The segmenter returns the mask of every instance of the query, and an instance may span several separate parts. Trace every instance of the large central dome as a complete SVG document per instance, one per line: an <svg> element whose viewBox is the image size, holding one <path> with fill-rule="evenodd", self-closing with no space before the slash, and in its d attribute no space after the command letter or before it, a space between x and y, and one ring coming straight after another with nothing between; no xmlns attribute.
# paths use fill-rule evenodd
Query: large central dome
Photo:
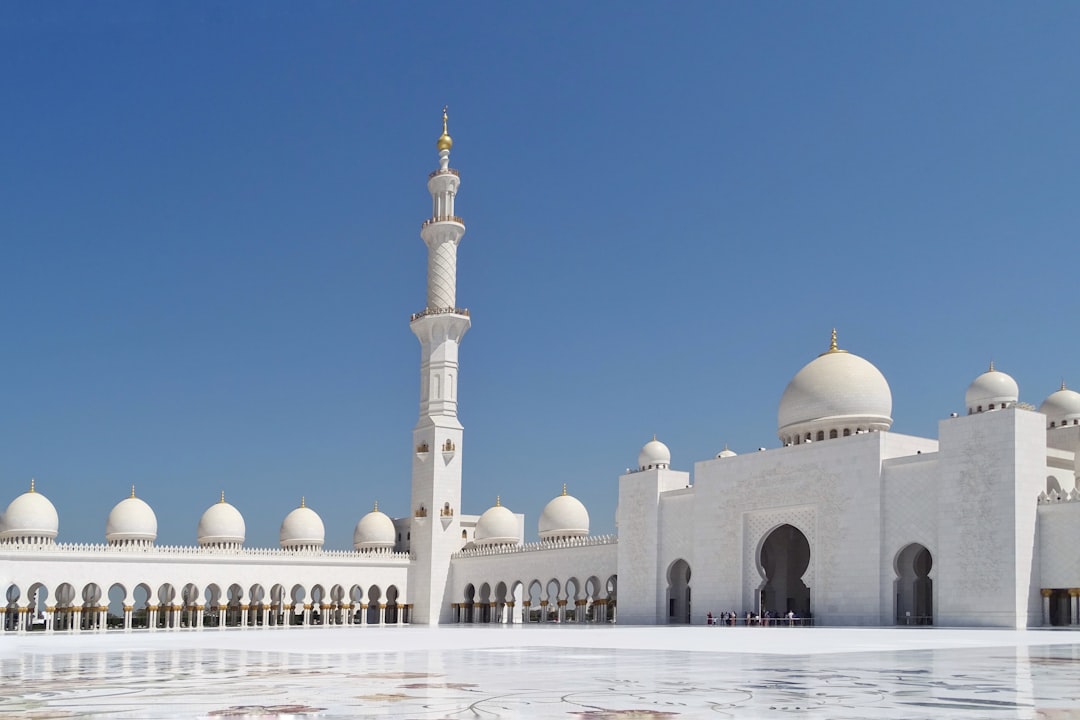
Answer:
<svg viewBox="0 0 1080 720"><path fill-rule="evenodd" d="M849 435L860 431L887 430L891 425L892 398L889 386L884 376L872 363L858 356L838 348L834 329L830 349L803 367L789 383L782 396L778 414L778 435L784 444L826 439Z"/></svg>

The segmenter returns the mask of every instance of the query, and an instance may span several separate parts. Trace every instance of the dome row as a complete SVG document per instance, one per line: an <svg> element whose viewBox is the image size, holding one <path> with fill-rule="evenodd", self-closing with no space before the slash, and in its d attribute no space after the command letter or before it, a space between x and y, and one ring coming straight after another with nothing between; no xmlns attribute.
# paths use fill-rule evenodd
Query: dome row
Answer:
<svg viewBox="0 0 1080 720"><path fill-rule="evenodd" d="M59 520L57 511L47 497L37 492L32 481L30 490L14 499L0 518L0 541L46 544L54 541L58 534ZM152 507L135 495L133 487L131 496L118 503L109 513L106 524L106 541L111 545L151 545L157 538L157 519ZM221 500L204 511L198 524L197 539L199 546L208 547L237 548L244 544L246 527L242 514L226 500L222 492ZM281 548L298 549L321 549L325 539L325 527L319 515L307 506L302 498L300 507L291 511L282 522L279 539ZM392 519L377 510L377 504L375 510L362 518L354 532L354 547L358 550L393 548L395 535Z"/></svg>
<svg viewBox="0 0 1080 720"><path fill-rule="evenodd" d="M583 537L589 534L589 515L584 505L576 498L567 494L565 484L561 495L556 497L545 506L540 516L538 529L541 540L561 540L574 537ZM473 542L478 546L515 544L519 541L520 533L516 516L507 508L501 505L501 500L497 498L496 505L485 511L477 521L474 531Z"/></svg>

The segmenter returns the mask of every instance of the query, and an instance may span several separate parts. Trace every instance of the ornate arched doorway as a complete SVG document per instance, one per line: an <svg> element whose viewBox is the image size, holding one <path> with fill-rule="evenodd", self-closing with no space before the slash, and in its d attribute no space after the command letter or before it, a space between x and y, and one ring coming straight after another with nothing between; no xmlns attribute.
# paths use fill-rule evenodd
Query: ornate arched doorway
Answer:
<svg viewBox="0 0 1080 720"><path fill-rule="evenodd" d="M912 543L903 548L897 555L895 563L896 579L895 586L896 608L896 625L933 625L933 594L932 581L929 575L933 565L932 555L926 547L918 543Z"/></svg>
<svg viewBox="0 0 1080 720"><path fill-rule="evenodd" d="M759 611L763 616L765 612L771 612L776 617L783 616L793 611L799 618L809 618L811 613L810 589L802 580L808 568L810 560L810 547L806 536L797 528L789 524L784 524L773 530L762 543L759 560L765 582L761 590Z"/></svg>
<svg viewBox="0 0 1080 720"><path fill-rule="evenodd" d="M667 609L667 624L689 624L691 620L691 612L690 605L691 597L690 582L691 570L689 565L684 559L679 559L672 563L668 570Z"/></svg>

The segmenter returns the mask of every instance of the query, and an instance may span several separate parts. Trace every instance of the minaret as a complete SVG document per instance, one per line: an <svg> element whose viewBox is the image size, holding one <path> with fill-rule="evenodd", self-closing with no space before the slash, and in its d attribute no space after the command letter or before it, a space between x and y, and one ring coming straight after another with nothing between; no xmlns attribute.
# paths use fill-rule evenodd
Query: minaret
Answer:
<svg viewBox="0 0 1080 720"><path fill-rule="evenodd" d="M423 223L420 234L428 249L427 307L411 316L410 327L421 343L420 411L413 435L411 551L414 556L408 579L408 595L413 606L410 621L421 625L450 621L451 601L447 594L451 554L463 547L459 522L461 491L462 426L457 417L458 346L470 323L468 310L456 307L456 250L465 230L463 219L455 215L454 204L460 181L458 172L448 167L452 140L447 130L447 111L443 108L443 134L438 138L439 168L429 175L428 188L433 200L432 216Z"/></svg>

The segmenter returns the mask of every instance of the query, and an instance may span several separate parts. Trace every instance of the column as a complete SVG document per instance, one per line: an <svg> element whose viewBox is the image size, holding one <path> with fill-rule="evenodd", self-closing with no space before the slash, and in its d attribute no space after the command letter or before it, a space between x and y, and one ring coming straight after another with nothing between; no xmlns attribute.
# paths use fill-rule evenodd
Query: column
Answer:
<svg viewBox="0 0 1080 720"><path fill-rule="evenodd" d="M1043 626L1050 626L1050 598L1052 594L1052 589L1041 589L1043 613Z"/></svg>
<svg viewBox="0 0 1080 720"><path fill-rule="evenodd" d="M1071 588L1069 591L1071 611L1070 620L1070 624L1074 625L1080 625L1080 588Z"/></svg>
<svg viewBox="0 0 1080 720"><path fill-rule="evenodd" d="M73 615L72 628L75 632L81 632L82 628L82 606L76 606L71 609L73 610L72 615Z"/></svg>
<svg viewBox="0 0 1080 720"><path fill-rule="evenodd" d="M133 606L129 605L123 605L123 627L125 632L130 632L132 629L132 618Z"/></svg>
<svg viewBox="0 0 1080 720"><path fill-rule="evenodd" d="M367 626L368 614L368 607L369 607L367 603L361 602L359 608L360 606L360 626Z"/></svg>
<svg viewBox="0 0 1080 720"><path fill-rule="evenodd" d="M579 599L575 601L575 623L581 624L587 621L586 615L587 611L587 599Z"/></svg>
<svg viewBox="0 0 1080 720"><path fill-rule="evenodd" d="M514 613L515 601L511 600L505 603L505 607L503 621L504 624L513 624L514 620Z"/></svg>
<svg viewBox="0 0 1080 720"><path fill-rule="evenodd" d="M304 620L303 624L310 627L312 619L312 611L313 605L310 603L304 603Z"/></svg>
<svg viewBox="0 0 1080 720"><path fill-rule="evenodd" d="M558 612L557 618L559 623L566 623L566 610L567 600L563 599L557 600Z"/></svg>
<svg viewBox="0 0 1080 720"><path fill-rule="evenodd" d="M158 607L153 605L147 605L147 619L148 629L151 631L157 631L157 617Z"/></svg>
<svg viewBox="0 0 1080 720"><path fill-rule="evenodd" d="M204 627L204 610L205 606L198 603L195 607L195 612L193 620L193 625L196 629L201 631Z"/></svg>
<svg viewBox="0 0 1080 720"><path fill-rule="evenodd" d="M51 635L54 631L55 618L56 610L55 606L47 606L45 613L45 632Z"/></svg>
<svg viewBox="0 0 1080 720"><path fill-rule="evenodd" d="M16 629L17 633L22 634L26 633L29 620L29 606L20 606L17 610L17 616L18 614Z"/></svg>
<svg viewBox="0 0 1080 720"><path fill-rule="evenodd" d="M400 627L404 624L404 604L396 604L396 625Z"/></svg>
<svg viewBox="0 0 1080 720"><path fill-rule="evenodd" d="M531 600L524 600L522 604L522 623L526 624L530 622L531 619L530 614Z"/></svg>
<svg viewBox="0 0 1080 720"><path fill-rule="evenodd" d="M380 603L378 607L379 611L378 616L378 624L381 626L385 625L385 612L386 606L384 603Z"/></svg>

